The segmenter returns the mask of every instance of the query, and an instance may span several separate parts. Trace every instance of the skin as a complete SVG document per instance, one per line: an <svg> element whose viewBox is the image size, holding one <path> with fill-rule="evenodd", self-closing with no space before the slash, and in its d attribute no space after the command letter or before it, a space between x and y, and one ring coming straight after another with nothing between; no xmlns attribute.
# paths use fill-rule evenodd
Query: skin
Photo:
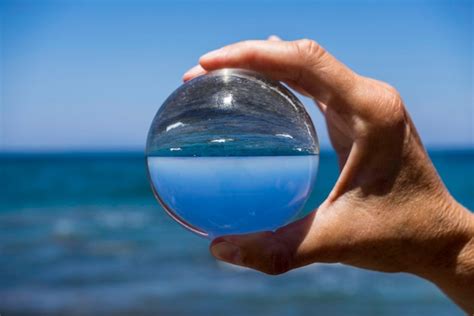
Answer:
<svg viewBox="0 0 474 316"><path fill-rule="evenodd" d="M308 216L275 231L219 237L212 242L210 248L213 255L220 260L254 269L274 275L317 262L340 263L383 272L405 272L417 275L434 283L467 313L474 314L474 215L454 200L443 184L423 146L398 92L388 84L359 75L340 62L313 40L283 41L273 36L265 41L243 41L211 52L201 57L198 65L187 72L182 79L186 81L212 70L223 68L242 68L257 71L269 77L286 83L296 90L313 99L324 115L332 144L339 157L340 176L326 200Z"/></svg>

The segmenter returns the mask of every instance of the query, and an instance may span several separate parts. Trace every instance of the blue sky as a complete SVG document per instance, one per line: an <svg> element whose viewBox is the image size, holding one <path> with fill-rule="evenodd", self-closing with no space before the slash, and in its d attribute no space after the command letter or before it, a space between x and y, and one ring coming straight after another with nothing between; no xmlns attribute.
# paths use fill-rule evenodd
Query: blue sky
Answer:
<svg viewBox="0 0 474 316"><path fill-rule="evenodd" d="M445 147L474 146L473 47L473 8L470 1L302 1L189 2L131 1L0 1L0 8L0 103L0 145L3 150L96 150L142 149L150 123L159 106L172 91L180 85L183 72L194 64L203 53L229 43L246 39L262 39L273 33L286 39L313 38L337 57L361 74L389 82L399 89L425 143L428 147ZM314 119L323 146L329 146L323 118L308 100L304 99Z"/></svg>

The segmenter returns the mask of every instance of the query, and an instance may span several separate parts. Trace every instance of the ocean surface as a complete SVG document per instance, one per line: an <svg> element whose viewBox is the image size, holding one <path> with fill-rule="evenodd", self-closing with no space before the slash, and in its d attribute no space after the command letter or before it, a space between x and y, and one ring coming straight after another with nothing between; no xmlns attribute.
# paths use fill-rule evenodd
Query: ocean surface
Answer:
<svg viewBox="0 0 474 316"><path fill-rule="evenodd" d="M0 315L20 315L264 315L464 315L461 311L430 283L407 274L384 274L338 265L316 264L275 277L217 262L208 252L209 241L191 233L173 221L155 201L146 174L146 163L142 153L102 154L77 154L1 155L0 163ZM433 161L451 193L468 208L474 209L474 150L430 151ZM306 212L321 202L328 193L338 174L336 158L332 153L323 151L320 156L320 165L316 184L306 208Z"/></svg>

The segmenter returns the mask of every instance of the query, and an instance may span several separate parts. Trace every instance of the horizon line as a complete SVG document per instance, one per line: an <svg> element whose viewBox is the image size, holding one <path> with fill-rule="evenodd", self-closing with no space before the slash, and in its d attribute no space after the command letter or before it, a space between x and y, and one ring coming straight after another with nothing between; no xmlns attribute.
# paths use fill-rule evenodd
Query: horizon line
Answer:
<svg viewBox="0 0 474 316"><path fill-rule="evenodd" d="M0 149L0 156L29 155L118 155L122 154L127 155L136 155L141 154L145 155L145 148L128 147L126 148L97 148L94 147L90 148L57 148L35 149ZM474 151L474 145L460 146L461 145L449 146L438 146L424 146L428 152L449 151L453 152L460 151ZM334 149L330 146L320 146L320 152L334 152Z"/></svg>

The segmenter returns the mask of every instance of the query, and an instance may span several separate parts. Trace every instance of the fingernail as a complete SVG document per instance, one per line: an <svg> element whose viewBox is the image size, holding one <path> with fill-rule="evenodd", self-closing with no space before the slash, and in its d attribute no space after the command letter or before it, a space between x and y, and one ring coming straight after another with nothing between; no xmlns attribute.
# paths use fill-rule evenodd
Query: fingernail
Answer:
<svg viewBox="0 0 474 316"><path fill-rule="evenodd" d="M188 81L190 77L191 79L192 75L189 71L185 73L184 74L182 77L183 82L184 81Z"/></svg>
<svg viewBox="0 0 474 316"><path fill-rule="evenodd" d="M212 59L222 54L222 49L218 49L207 53L202 56L201 56L200 60L207 59Z"/></svg>
<svg viewBox="0 0 474 316"><path fill-rule="evenodd" d="M212 247L211 250L214 256L220 260L233 263L238 263L240 260L240 249L236 246L230 243L226 242L220 242Z"/></svg>
<svg viewBox="0 0 474 316"><path fill-rule="evenodd" d="M183 81L187 81L187 80L196 76L201 73L201 68L199 66L195 66L193 67L187 71L186 72L182 77Z"/></svg>

